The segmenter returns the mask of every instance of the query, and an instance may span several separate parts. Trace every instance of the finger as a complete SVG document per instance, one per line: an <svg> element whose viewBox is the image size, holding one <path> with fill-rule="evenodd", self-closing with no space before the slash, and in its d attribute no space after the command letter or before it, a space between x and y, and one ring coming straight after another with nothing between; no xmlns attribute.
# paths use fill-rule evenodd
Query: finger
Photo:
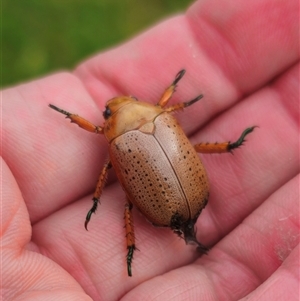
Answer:
<svg viewBox="0 0 300 301"><path fill-rule="evenodd" d="M1 204L1 209L6 214L2 214L1 241L1 257L2 263L1 267L2 285L6 289L2 289L1 296L6 300L10 300L16 298L24 300L31 300L36 299L44 300L47 295L52 301L65 295L67 300L90 300L82 289L67 272L47 258L39 254L38 247L29 242L31 237L31 228L28 214L25 204L18 186L11 172L5 162L2 159L1 166L2 179ZM52 290L45 292L50 285Z"/></svg>
<svg viewBox="0 0 300 301"><path fill-rule="evenodd" d="M31 230L28 213L25 206L23 198L17 183L5 161L1 157L2 176L2 180L1 203L1 210L6 213L2 215L2 220L1 235L2 247L7 248L20 252L21 248L24 248L28 242L31 234Z"/></svg>

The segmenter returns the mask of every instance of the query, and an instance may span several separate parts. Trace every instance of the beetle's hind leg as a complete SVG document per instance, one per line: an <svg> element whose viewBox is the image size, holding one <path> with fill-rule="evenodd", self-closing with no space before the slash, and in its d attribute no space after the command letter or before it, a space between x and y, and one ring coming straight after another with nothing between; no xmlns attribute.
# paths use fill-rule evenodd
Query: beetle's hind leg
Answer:
<svg viewBox="0 0 300 301"><path fill-rule="evenodd" d="M85 222L85 224L84 224L87 231L87 226L91 218L91 215L96 212L98 206L99 200L103 190L107 177L108 170L112 167L111 163L109 160L104 166L99 176L96 187L93 197L93 205L92 207L87 214Z"/></svg>
<svg viewBox="0 0 300 301"><path fill-rule="evenodd" d="M71 122L76 124L80 127L87 131L99 134L103 134L103 129L101 126L97 126L85 119L75 114L70 113L55 106L51 104L49 104L49 107L55 110L60 113L65 115L66 117L67 118L71 120Z"/></svg>
<svg viewBox="0 0 300 301"><path fill-rule="evenodd" d="M182 229L183 229L183 233L186 244L193 244L197 246L197 251L198 251L203 254L208 254L209 248L202 244L197 240L196 235L195 224L196 220L191 220L184 223Z"/></svg>
<svg viewBox="0 0 300 301"><path fill-rule="evenodd" d="M183 69L177 74L174 80L170 86L165 90L161 98L157 104L157 105L161 107L165 107L175 91L176 86L179 81L184 75L186 71Z"/></svg>
<svg viewBox="0 0 300 301"><path fill-rule="evenodd" d="M127 198L127 201L125 205L125 209L124 216L125 221L126 237L128 253L127 254L127 268L128 276L132 277L131 263L132 265L133 254L136 249L135 244L135 240L134 229L132 211L132 207L133 207L129 200Z"/></svg>
<svg viewBox="0 0 300 301"><path fill-rule="evenodd" d="M197 250L201 253L203 254L207 254L209 250L209 248L200 243L197 239L196 236L195 224L199 215L202 212L198 212L200 213L193 219L185 220L183 218L180 214L176 213L173 216L171 222L171 228L174 232L174 233L185 240L186 244L192 244L197 246Z"/></svg>
<svg viewBox="0 0 300 301"><path fill-rule="evenodd" d="M255 126L245 129L237 141L232 143L228 142L217 143L202 143L194 145L195 150L200 153L222 153L231 152L235 149L241 146L246 141L245 138L248 134L252 132L256 126Z"/></svg>

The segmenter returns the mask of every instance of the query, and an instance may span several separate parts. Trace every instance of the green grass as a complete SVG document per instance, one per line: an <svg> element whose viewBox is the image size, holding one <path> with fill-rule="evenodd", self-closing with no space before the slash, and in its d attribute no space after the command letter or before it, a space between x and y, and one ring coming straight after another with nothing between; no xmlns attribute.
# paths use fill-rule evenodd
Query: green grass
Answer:
<svg viewBox="0 0 300 301"><path fill-rule="evenodd" d="M2 55L1 70L2 74L1 85L3 87L31 79L62 69L71 69L87 57L102 50L121 43L162 19L175 13L184 11L194 0L69 0L2 0Z"/></svg>

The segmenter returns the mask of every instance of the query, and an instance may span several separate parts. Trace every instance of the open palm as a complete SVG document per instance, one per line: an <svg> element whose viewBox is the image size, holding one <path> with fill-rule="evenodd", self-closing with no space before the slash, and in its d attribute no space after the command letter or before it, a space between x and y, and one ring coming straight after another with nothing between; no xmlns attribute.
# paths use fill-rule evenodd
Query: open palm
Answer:
<svg viewBox="0 0 300 301"><path fill-rule="evenodd" d="M72 73L60 73L3 91L2 208L2 294L6 300L121 300L236 300L247 296L249 300L284 300L296 300L299 287L299 135L298 131L299 71L297 1L268 1L244 2L216 1L197 1L184 15L170 19L122 46L94 57L83 63ZM170 103L185 101L203 93L204 99L176 116L193 143L235 140L247 126L260 126L247 139L245 145L232 154L214 155L200 155L207 170L211 187L209 203L197 221L197 237L203 244L211 247L210 254L199 257L193 246L188 246L168 229L154 228L134 209L137 248L132 265L133 277L128 278L126 268L126 247L123 215L125 195L111 171L97 212L91 219L88 233L84 228L85 217L92 204L91 198L100 171L108 156L108 145L104 137L85 132L67 121L48 107L49 102L100 125L103 123L102 111L107 100L117 95L133 95L142 100L156 103L164 89L168 86L177 72L185 67L187 71Z"/></svg>

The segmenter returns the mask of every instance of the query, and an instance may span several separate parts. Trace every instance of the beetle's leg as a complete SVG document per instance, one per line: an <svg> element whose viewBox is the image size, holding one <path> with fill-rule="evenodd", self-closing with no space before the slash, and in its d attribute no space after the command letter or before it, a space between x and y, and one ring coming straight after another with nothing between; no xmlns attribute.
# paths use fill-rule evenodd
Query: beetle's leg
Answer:
<svg viewBox="0 0 300 301"><path fill-rule="evenodd" d="M104 166L100 174L97 182L96 189L93 196L93 205L92 207L87 214L85 222L85 227L87 231L87 226L90 220L92 214L95 213L96 210L98 206L99 200L103 190L107 177L108 170L112 167L111 163L109 160Z"/></svg>
<svg viewBox="0 0 300 301"><path fill-rule="evenodd" d="M175 91L176 86L179 81L183 76L185 74L185 70L183 69L177 74L174 80L170 86L165 90L161 98L157 104L158 106L162 107L166 106L168 102L172 96Z"/></svg>
<svg viewBox="0 0 300 301"><path fill-rule="evenodd" d="M203 95L200 95L196 97L196 98L186 102L180 103L178 103L165 109L166 112L171 112L184 109L185 108L193 104L198 101L202 98L203 98Z"/></svg>
<svg viewBox="0 0 300 301"><path fill-rule="evenodd" d="M218 143L202 143L194 145L194 147L197 152L204 153L220 153L231 152L236 148L240 147L246 141L245 137L254 130L255 126L248 128L244 130L240 137L236 142L232 143L228 142Z"/></svg>
<svg viewBox="0 0 300 301"><path fill-rule="evenodd" d="M127 268L128 276L132 277L131 265L133 257L134 250L136 249L135 244L134 227L133 223L132 208L133 207L129 200L128 199L125 205L125 211L124 216L125 222L126 236L128 253L127 254Z"/></svg>
<svg viewBox="0 0 300 301"><path fill-rule="evenodd" d="M197 245L197 249L200 253L205 254L207 254L209 250L209 248L208 248L202 244L197 240L196 235L195 224L199 215L201 211L199 213L193 220L189 219L190 220L185 220L182 215L176 213L172 216L171 223L171 228L174 232L174 233L185 240L186 244L193 244Z"/></svg>
<svg viewBox="0 0 300 301"><path fill-rule="evenodd" d="M99 134L103 134L103 129L101 126L97 126L83 118L75 114L70 113L55 106L51 104L49 104L49 107L67 116L65 117L69 119L70 119L72 123L75 123L80 127L90 132L96 133Z"/></svg>

